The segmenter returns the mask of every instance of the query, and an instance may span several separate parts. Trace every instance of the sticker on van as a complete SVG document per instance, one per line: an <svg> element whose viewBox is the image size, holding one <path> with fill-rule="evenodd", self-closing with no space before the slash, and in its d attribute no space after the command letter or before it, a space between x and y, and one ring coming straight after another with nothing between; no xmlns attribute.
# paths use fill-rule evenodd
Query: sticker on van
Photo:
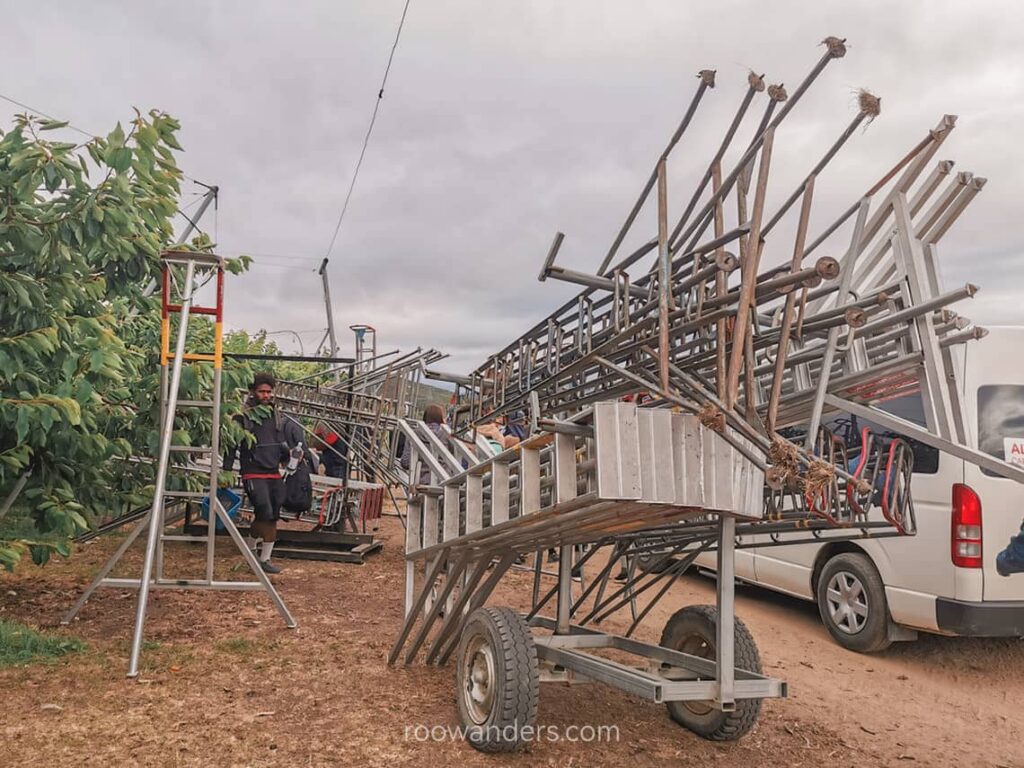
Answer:
<svg viewBox="0 0 1024 768"><path fill-rule="evenodd" d="M1016 437L1004 437L1003 441L1005 461L1013 465L1024 466L1024 438Z"/></svg>

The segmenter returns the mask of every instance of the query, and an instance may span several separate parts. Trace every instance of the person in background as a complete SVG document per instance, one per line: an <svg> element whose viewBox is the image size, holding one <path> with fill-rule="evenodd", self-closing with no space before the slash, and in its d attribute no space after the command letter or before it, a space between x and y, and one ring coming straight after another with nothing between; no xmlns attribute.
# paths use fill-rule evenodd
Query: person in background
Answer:
<svg viewBox="0 0 1024 768"><path fill-rule="evenodd" d="M509 448L514 446L519 442L517 438L503 434L502 427L498 421L494 421L477 427L477 432L485 437L490 444L495 453L500 453Z"/></svg>
<svg viewBox="0 0 1024 768"><path fill-rule="evenodd" d="M431 431L435 434L445 447L451 450L452 445L450 437L443 427L445 416L444 408L436 404L430 404L425 408L422 420ZM412 441L406 440L404 445L400 462L401 467L407 471L411 469L412 449ZM425 462L421 461L419 476L417 484L422 485L431 485L431 473Z"/></svg>
<svg viewBox="0 0 1024 768"><path fill-rule="evenodd" d="M348 465L346 444L337 431L321 421L314 430L314 435L318 438L322 461L326 475L335 478L343 478L347 475Z"/></svg>
<svg viewBox="0 0 1024 768"><path fill-rule="evenodd" d="M1020 532L1011 538L1007 547L997 554L996 561L997 572L1005 578L1017 573L1024 573L1024 525L1023 523Z"/></svg>
<svg viewBox="0 0 1024 768"><path fill-rule="evenodd" d="M514 442L509 445L514 445L528 437L528 429L526 423L526 416L524 411L520 410L513 412L510 416L502 431L504 436L514 438Z"/></svg>

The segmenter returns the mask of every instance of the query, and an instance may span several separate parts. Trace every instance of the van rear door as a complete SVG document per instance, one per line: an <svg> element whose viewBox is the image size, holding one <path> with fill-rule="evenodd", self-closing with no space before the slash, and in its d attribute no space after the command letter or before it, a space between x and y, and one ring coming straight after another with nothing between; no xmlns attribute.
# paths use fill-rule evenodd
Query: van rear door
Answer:
<svg viewBox="0 0 1024 768"><path fill-rule="evenodd" d="M966 345L965 412L969 439L981 450L995 457L1024 465L1024 328L992 328L990 335L979 342ZM1007 577L998 576L994 558L1020 529L1024 510L1024 486L967 462L964 481L980 496L982 512L982 535L983 601L1024 600L1024 574Z"/></svg>

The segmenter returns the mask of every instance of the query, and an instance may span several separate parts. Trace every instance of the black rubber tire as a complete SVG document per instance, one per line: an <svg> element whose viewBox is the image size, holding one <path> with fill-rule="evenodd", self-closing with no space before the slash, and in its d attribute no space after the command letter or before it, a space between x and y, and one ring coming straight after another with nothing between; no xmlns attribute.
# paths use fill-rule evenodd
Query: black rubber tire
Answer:
<svg viewBox="0 0 1024 768"><path fill-rule="evenodd" d="M674 721L706 739L714 741L734 741L748 733L756 724L762 705L762 699L737 699L734 712L725 712L700 702L669 701L666 706ZM675 613L664 626L660 646L714 659L716 654L716 633L718 618L717 607L710 605L686 606ZM761 674L762 667L758 649L751 633L742 621L735 617L735 663L738 668ZM703 644L703 652L696 652L693 647L685 648L687 641L694 643L698 637Z"/></svg>
<svg viewBox="0 0 1024 768"><path fill-rule="evenodd" d="M828 560L819 575L816 587L816 600L822 621L834 640L843 647L856 652L871 653L882 651L891 645L890 618L883 583L874 565L865 554L845 551ZM832 617L827 601L828 583L840 572L852 574L861 583L866 598L868 617L862 629L853 634L841 629Z"/></svg>
<svg viewBox="0 0 1024 768"><path fill-rule="evenodd" d="M469 618L460 638L456 671L456 695L459 714L468 741L477 750L490 753L515 751L529 742L521 736L525 728L535 729L540 685L536 647L528 625L516 611L506 607L485 607L475 610ZM467 676L470 660L466 657L475 638L481 638L493 654L495 665L494 697L490 710L483 722L474 721L466 701L471 682Z"/></svg>

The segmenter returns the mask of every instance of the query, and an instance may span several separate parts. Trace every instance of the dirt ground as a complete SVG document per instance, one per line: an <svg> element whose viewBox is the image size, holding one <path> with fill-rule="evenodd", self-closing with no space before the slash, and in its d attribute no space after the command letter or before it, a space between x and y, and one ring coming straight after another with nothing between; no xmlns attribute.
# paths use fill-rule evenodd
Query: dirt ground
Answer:
<svg viewBox="0 0 1024 768"><path fill-rule="evenodd" d="M140 680L125 679L134 595L108 589L97 593L68 631L88 642L88 650L65 661L0 670L0 735L5 766L124 765L165 766L496 766L682 765L751 766L1024 766L1024 641L924 637L874 656L852 654L831 643L812 606L750 587L738 588L737 609L757 639L766 671L789 682L790 698L766 702L757 728L737 744L711 744L676 726L661 707L598 685L543 685L538 723L547 727L617 725L618 739L597 744L541 741L519 755L487 756L458 741L417 741L415 726L457 726L452 667L386 667L385 659L401 619L404 574L400 522L386 517L381 533L386 547L363 566L282 560L286 571L274 579L300 627L286 630L264 594L159 591L151 604ZM0 616L59 633L58 620L118 542L109 538L81 547L70 560L0 576ZM698 576L677 583L641 628L638 637L655 642L669 615L685 604L713 602L712 584ZM490 603L520 605L529 591L529 575L509 574ZM169 557L176 566L198 572L202 566L199 553L180 548ZM227 576L234 561L225 556L217 568ZM626 622L615 616L604 626L622 630Z"/></svg>

